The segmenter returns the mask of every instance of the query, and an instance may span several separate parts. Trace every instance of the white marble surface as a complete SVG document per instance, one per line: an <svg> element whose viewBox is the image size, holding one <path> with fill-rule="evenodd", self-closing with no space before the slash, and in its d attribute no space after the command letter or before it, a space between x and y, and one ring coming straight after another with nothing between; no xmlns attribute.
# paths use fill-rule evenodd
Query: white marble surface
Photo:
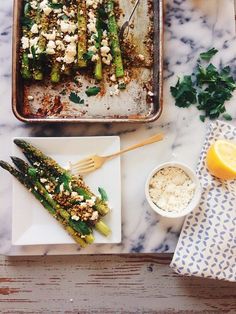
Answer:
<svg viewBox="0 0 236 314"><path fill-rule="evenodd" d="M0 2L0 78L1 82L0 87L1 102L0 107L0 130L1 142L0 159L9 160L12 148L12 137L19 136L61 136L120 135L122 148L158 132L162 130L166 135L165 141L128 154L122 157L122 193L123 239L122 244L109 246L92 246L82 252L87 253L173 252L180 232L183 219L174 220L161 218L151 210L145 200L144 185L147 176L151 169L161 162L172 160L182 161L195 168L204 138L207 123L203 124L199 120L199 114L195 108L185 109L176 108L169 92L169 86L175 84L177 77L185 73L191 74L192 69L199 53L213 46L219 49L220 53L212 60L217 64L231 65L236 76L236 46L234 12L234 0L170 0L166 1L165 16L165 30L164 75L165 79L164 90L164 111L160 119L154 123L141 126L137 125L88 125L49 125L45 126L35 125L26 125L16 120L11 111L11 40L12 18L12 0ZM77 247L72 245L55 246L11 247L11 213L12 179L6 172L0 171L0 253L10 255L70 254L79 253ZM236 93L233 98L227 105L228 110L235 119L231 122L236 125Z"/></svg>

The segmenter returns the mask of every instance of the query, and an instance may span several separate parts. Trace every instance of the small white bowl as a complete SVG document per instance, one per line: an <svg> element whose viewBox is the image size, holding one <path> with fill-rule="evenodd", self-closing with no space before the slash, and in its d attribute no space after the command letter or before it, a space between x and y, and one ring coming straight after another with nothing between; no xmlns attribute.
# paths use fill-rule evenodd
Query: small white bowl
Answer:
<svg viewBox="0 0 236 314"><path fill-rule="evenodd" d="M154 169L152 170L147 179L145 186L145 190L146 198L149 204L154 211L162 216L171 218L175 218L182 217L188 214L195 209L198 205L200 201L201 195L201 187L200 182L194 171L191 169L186 165L182 163L176 162L168 162L160 165ZM183 170L190 178L193 182L195 185L195 191L192 199L186 208L182 210L177 212L173 211L173 212L166 211L157 206L152 200L150 195L149 190L150 181L155 174L160 170L164 168L168 168L169 167L176 167Z"/></svg>

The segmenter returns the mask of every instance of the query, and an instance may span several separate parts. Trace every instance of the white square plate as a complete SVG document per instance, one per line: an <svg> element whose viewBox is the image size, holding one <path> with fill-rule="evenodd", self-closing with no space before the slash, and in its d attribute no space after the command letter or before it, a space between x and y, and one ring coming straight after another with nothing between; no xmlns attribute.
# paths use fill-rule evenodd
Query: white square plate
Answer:
<svg viewBox="0 0 236 314"><path fill-rule="evenodd" d="M58 223L43 207L28 190L23 187L18 181L14 179L13 188L12 225L12 245L66 244L71 244L75 242ZM61 165L66 167L69 161L74 162L93 154L105 155L116 152L120 149L120 138L117 136L99 137L45 138L21 138L37 147L45 153L55 159ZM104 188L108 194L111 211L107 216L103 218L112 231L110 237L105 237L94 231L95 239L95 243L121 243L121 197L120 158L118 157L106 163L103 167L92 173L84 177L86 183L97 196L98 194L98 187ZM21 150L14 144L13 155L23 157Z"/></svg>

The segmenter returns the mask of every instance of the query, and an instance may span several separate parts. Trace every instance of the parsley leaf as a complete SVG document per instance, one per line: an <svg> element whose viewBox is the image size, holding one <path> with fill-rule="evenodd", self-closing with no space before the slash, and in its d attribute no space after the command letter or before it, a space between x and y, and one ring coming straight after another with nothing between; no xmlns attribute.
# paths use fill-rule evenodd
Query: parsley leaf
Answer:
<svg viewBox="0 0 236 314"><path fill-rule="evenodd" d="M218 50L214 48L212 48L206 52L201 53L200 56L201 59L206 61L209 62L214 55L218 52Z"/></svg>
<svg viewBox="0 0 236 314"><path fill-rule="evenodd" d="M118 85L118 89L122 90L126 89L126 84L124 83L119 83Z"/></svg>
<svg viewBox="0 0 236 314"><path fill-rule="evenodd" d="M95 96L100 92L100 87L97 87L96 86L88 88L85 92L88 97Z"/></svg>
<svg viewBox="0 0 236 314"><path fill-rule="evenodd" d="M171 87L171 93L172 95L175 99L175 105L179 107L188 107L192 104L195 104L197 100L196 97L196 90L193 86L193 84L191 76L184 76L182 80L178 79L178 81L175 87Z"/></svg>
<svg viewBox="0 0 236 314"><path fill-rule="evenodd" d="M23 27L27 27L27 28L31 29L31 27L32 27L34 23L32 19L28 17L21 17L21 24Z"/></svg>
<svg viewBox="0 0 236 314"><path fill-rule="evenodd" d="M51 1L49 1L48 4L52 9L62 9L63 7L63 3L54 3Z"/></svg>
<svg viewBox="0 0 236 314"><path fill-rule="evenodd" d="M105 202L108 201L108 197L106 192L103 188L99 187L98 190L101 196L101 200Z"/></svg>
<svg viewBox="0 0 236 314"><path fill-rule="evenodd" d="M83 54L83 59L87 61L91 60L93 56L95 53L93 51L89 51Z"/></svg>
<svg viewBox="0 0 236 314"><path fill-rule="evenodd" d="M223 113L223 118L228 121L231 121L232 120L232 116L230 114L226 113L224 115Z"/></svg>
<svg viewBox="0 0 236 314"><path fill-rule="evenodd" d="M82 98L77 94L75 92L71 92L69 97L70 101L71 101L77 104L84 104L84 99L80 99Z"/></svg>

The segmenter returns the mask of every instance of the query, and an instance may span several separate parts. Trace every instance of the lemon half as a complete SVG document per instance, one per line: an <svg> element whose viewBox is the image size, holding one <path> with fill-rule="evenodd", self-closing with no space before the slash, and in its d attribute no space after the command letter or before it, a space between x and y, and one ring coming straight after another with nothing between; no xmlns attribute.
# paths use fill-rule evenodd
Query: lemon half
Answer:
<svg viewBox="0 0 236 314"><path fill-rule="evenodd" d="M231 180L236 179L236 144L230 141L224 140L218 140L212 145L211 145L207 153L206 159L207 167L210 173L215 176L219 178L227 180Z"/></svg>

